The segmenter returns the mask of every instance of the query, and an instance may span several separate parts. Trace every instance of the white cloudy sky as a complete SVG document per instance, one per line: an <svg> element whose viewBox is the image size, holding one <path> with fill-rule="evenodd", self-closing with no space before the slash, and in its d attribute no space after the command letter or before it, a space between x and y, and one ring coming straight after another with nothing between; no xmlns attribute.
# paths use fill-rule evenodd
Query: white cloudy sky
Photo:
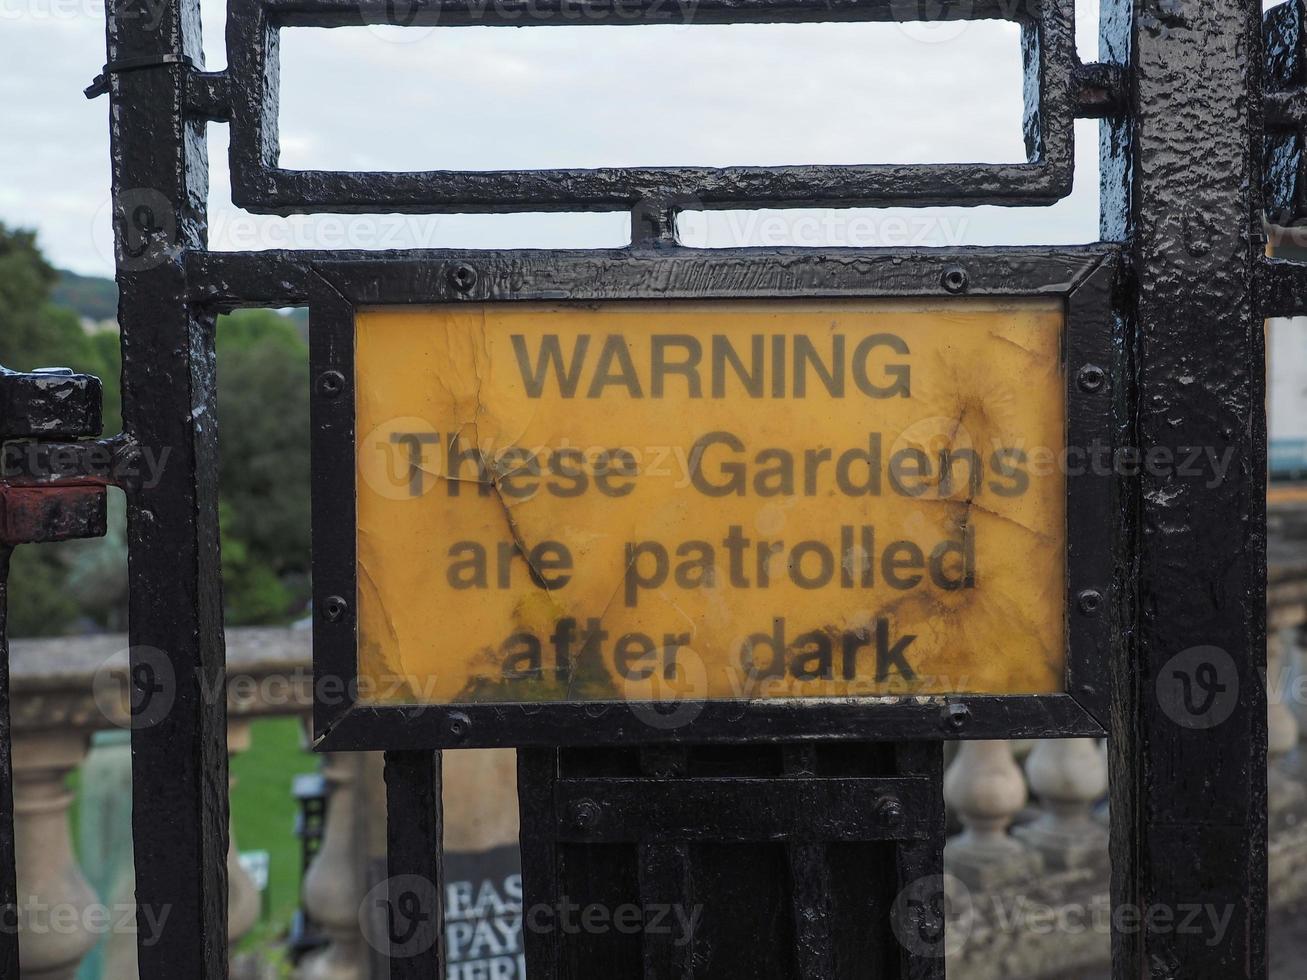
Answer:
<svg viewBox="0 0 1307 980"><path fill-rule="evenodd" d="M700 164L1002 160L1022 159L1019 49L1016 28L1000 22L964 25L769 25L747 26L290 30L283 37L282 163L286 166L392 169L695 163ZM0 222L35 228L55 263L84 273L109 274L107 99L86 102L81 92L104 60L102 0L0 0ZM983 244L1092 241L1097 237L1097 123L1077 123L1078 161L1074 196L1050 209L944 209L763 215L722 213L685 219L683 234L692 244ZM254 217L231 207L226 169L226 126L210 128L212 247L590 246L623 244L628 229L623 215ZM222 67L223 2L204 2L208 68ZM1096 57L1096 3L1080 0L1080 49L1086 60Z"/></svg>

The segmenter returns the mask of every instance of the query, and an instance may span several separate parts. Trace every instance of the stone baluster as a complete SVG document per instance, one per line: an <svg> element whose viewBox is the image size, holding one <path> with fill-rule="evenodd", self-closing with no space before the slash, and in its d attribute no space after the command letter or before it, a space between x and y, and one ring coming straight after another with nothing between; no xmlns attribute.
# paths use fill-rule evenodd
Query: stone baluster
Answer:
<svg viewBox="0 0 1307 980"><path fill-rule="evenodd" d="M303 906L328 937L328 946L303 959L297 973L298 980L361 980L365 975L366 957L360 925L360 908L364 892L357 856L357 808L359 761L355 754L334 753L325 755L323 770L329 795L322 845L305 875L302 892Z"/></svg>
<svg viewBox="0 0 1307 980"><path fill-rule="evenodd" d="M1041 803L1041 816L1018 831L1019 836L1041 855L1045 867L1055 871L1095 866L1106 862L1108 851L1108 831L1093 815L1094 807L1108 788L1108 767L1097 740L1090 738L1040 740L1026 760L1026 772L1032 790Z"/></svg>
<svg viewBox="0 0 1307 980"><path fill-rule="evenodd" d="M255 957L238 957L234 949L256 924L260 912L261 900L257 885L240 864L234 828L229 819L229 844L226 861L228 881L228 915L229 975L232 980L252 980L259 976L259 965ZM111 938L105 958L104 978L135 977L137 973L137 936L125 933ZM227 737L229 760L249 749L251 742L251 720L229 717ZM235 785L235 779L229 777L229 789ZM130 898L132 889L128 889L126 897Z"/></svg>
<svg viewBox="0 0 1307 980"><path fill-rule="evenodd" d="M1268 635L1267 654L1268 701L1267 706L1268 740L1268 806L1273 813L1280 813L1300 805L1307 794L1302 784L1286 774L1286 765L1297 746L1299 735L1298 723L1287 702L1297 686L1287 680L1288 654L1294 645L1293 634L1285 629Z"/></svg>
<svg viewBox="0 0 1307 980"><path fill-rule="evenodd" d="M963 743L944 777L944 799L958 816L964 828L962 833L946 843L945 869L971 888L982 891L992 891L1007 883L1032 876L1039 871L1038 856L1018 840L1009 835L1008 828L1027 800L1026 784L1013 757L1011 744L1005 740Z"/></svg>
<svg viewBox="0 0 1307 980"><path fill-rule="evenodd" d="M229 821L229 845L227 857L228 891L228 922L227 935L229 950L230 975L233 980L257 977L258 966L253 957L246 958L238 957L235 951L241 939L250 932L258 920L261 904L261 897L256 884L240 863L234 826ZM251 746L251 720L230 718L227 735L229 761ZM235 786L236 780L229 776L229 790Z"/></svg>
<svg viewBox="0 0 1307 980"><path fill-rule="evenodd" d="M1287 665L1290 669L1282 670L1285 685L1284 697L1297 723L1298 736L1300 740L1307 739L1307 646L1304 642L1307 638L1306 627L1286 630L1285 640L1289 658ZM1270 643L1268 638L1268 688L1271 695L1275 693L1277 680L1269 671ZM1300 757L1305 753L1300 751L1296 766L1307 776L1307 761Z"/></svg>
<svg viewBox="0 0 1307 980"><path fill-rule="evenodd" d="M70 836L69 811L75 795L66 787L69 775L85 760L89 747L89 734L75 731L50 731L15 735L12 751L16 858L20 917L21 980L71 980L84 956L94 947L100 931L114 926L112 913L100 914L99 901L76 863Z"/></svg>

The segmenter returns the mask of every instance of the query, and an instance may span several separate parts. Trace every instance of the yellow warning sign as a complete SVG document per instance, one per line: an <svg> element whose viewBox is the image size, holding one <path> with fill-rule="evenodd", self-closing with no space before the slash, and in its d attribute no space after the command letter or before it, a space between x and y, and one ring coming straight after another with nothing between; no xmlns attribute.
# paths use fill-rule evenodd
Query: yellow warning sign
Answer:
<svg viewBox="0 0 1307 980"><path fill-rule="evenodd" d="M506 303L365 309L356 316L358 698L373 704L832 697L957 693L1036 694L1063 690L1065 528L1063 306L1052 301L866 301L666 302L536 305Z"/></svg>

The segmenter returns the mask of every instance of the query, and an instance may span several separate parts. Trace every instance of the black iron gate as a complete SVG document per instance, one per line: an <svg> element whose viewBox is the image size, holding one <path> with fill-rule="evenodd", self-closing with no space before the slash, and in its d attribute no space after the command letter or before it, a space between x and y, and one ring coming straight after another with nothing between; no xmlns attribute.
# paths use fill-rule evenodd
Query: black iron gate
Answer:
<svg viewBox="0 0 1307 980"><path fill-rule="evenodd" d="M1233 479L1213 485L1172 472L1117 474L1070 509L1067 693L1035 698L964 696L808 706L709 703L674 735L634 723L628 706L551 705L536 712L318 704L319 747L386 750L392 978L441 975L439 749L471 745L517 745L527 901L702 905L705 915L691 942L677 945L650 928L635 938L527 930L533 977L940 977L939 918L941 739L1107 735L1111 738L1114 900L1141 908L1212 902L1235 910L1221 936L1151 929L1114 935L1115 977L1264 977L1266 968L1265 440L1262 317L1307 312L1307 267L1264 258L1263 211L1288 224L1306 212L1307 69L1301 0L1264 15L1255 0L1102 0L1100 64L1081 64L1075 53L1072 0L810 3L805 0L704 0L691 13L698 23L1012 19L1023 28L1029 160L1026 164L391 173L290 172L277 167L277 39L281 27L395 22L397 5L381 0L230 0L225 71L203 71L197 0L110 0L106 70L88 94L109 94L126 434L113 452L171 452L160 482L127 490L134 709L146 716L164 688L171 708L132 730L137 903L171 908L166 931L138 953L143 978L225 977L227 800L224 699L204 697L224 676L217 514L214 316L237 306L311 305L316 454L337 452L347 441L351 354L332 341L332 326L366 303L632 298L1061 295L1096 312L1069 327L1069 441L1105 432L1114 446L1231 449ZM698 251L677 244L676 213L691 208L1054 203L1071 190L1073 120L1102 116L1102 243L1076 248ZM206 239L207 122L229 122L234 200L252 211L277 213L626 210L633 214L630 248L598 252L209 252ZM4 545L94 530L105 474L76 443L74 474L6 473ZM402 24L510 24L605 23L677 22L687 11L650 2L414 0ZM321 680L353 677L352 551L321 546L315 547L315 664ZM44 397L49 380L3 376L4 438L42 440L95 435ZM352 465L316 471L314 527L351 519ZM10 806L0 833L0 900L14 908ZM1209 696L1182 725L1170 699L1195 685ZM14 932L0 932L0 963L16 975Z"/></svg>

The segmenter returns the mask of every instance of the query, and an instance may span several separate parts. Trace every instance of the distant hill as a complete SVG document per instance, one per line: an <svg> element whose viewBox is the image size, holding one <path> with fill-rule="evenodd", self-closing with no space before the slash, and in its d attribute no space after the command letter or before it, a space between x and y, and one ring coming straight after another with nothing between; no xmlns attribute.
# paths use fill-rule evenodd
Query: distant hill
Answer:
<svg viewBox="0 0 1307 980"><path fill-rule="evenodd" d="M97 322L116 319L118 297L116 284L113 279L100 277L84 276L65 270L58 270L58 280L52 292L51 300L54 304L72 309L79 317ZM286 314L296 328L301 337L307 341L308 331L308 312L306 308L295 308Z"/></svg>
<svg viewBox="0 0 1307 980"><path fill-rule="evenodd" d="M82 318L98 322L116 319L118 298L116 282L108 278L84 276L65 270L58 270L59 278L52 292L51 299L54 304L72 309Z"/></svg>

